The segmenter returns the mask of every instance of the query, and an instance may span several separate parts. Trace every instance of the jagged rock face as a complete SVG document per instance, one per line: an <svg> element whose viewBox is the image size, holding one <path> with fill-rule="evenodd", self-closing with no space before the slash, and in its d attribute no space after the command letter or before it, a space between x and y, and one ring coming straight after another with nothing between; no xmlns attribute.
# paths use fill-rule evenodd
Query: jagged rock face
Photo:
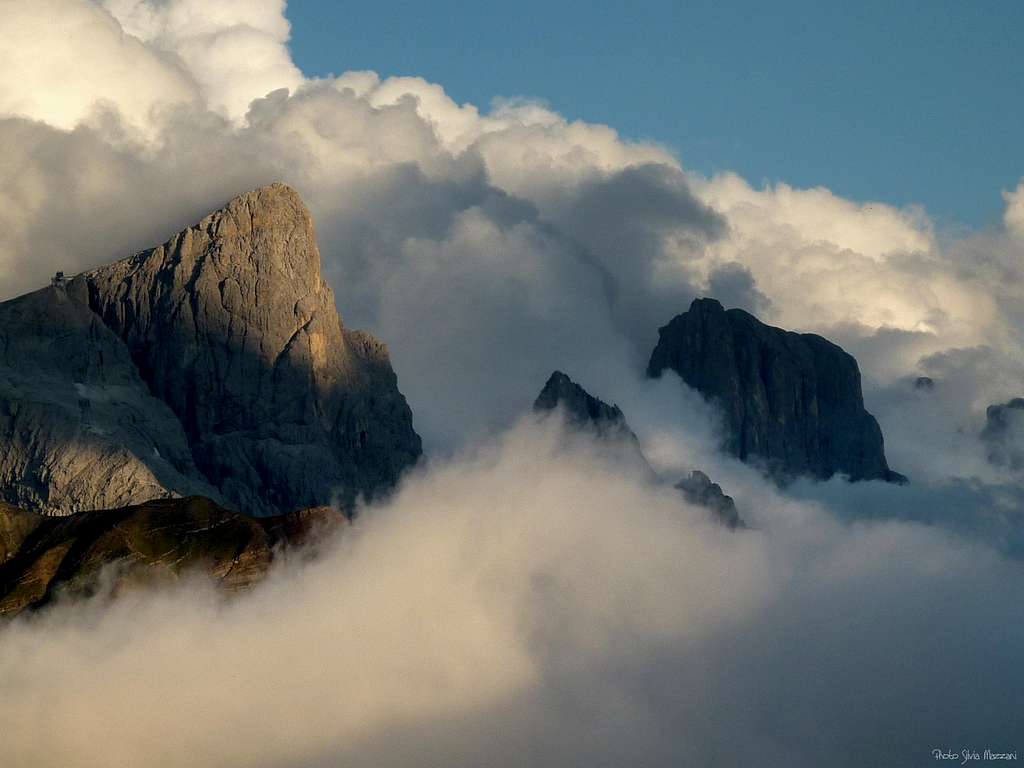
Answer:
<svg viewBox="0 0 1024 768"><path fill-rule="evenodd" d="M935 388L935 381L931 377L923 376L915 378L914 385L914 389L919 391L932 392Z"/></svg>
<svg viewBox="0 0 1024 768"><path fill-rule="evenodd" d="M591 427L601 432L620 432L636 439L634 435L627 425L622 411L616 405L610 405L593 396L561 371L554 371L533 404L534 411L539 412L551 411L561 407L568 421L573 425Z"/></svg>
<svg viewBox="0 0 1024 768"><path fill-rule="evenodd" d="M172 582L190 573L204 574L225 590L235 591L249 588L265 576L276 556L284 549L303 545L345 524L345 518L335 510L320 508L281 516L256 519L224 509L205 497L157 500L121 509L84 512L62 517L50 517L0 504L0 616L11 616L26 609L44 606L58 596L89 596L104 588L114 594L139 586Z"/></svg>
<svg viewBox="0 0 1024 768"><path fill-rule="evenodd" d="M650 479L657 479L657 474L646 459L636 435L630 428L621 410L593 396L561 371L554 371L534 403L533 410L539 413L547 413L560 408L568 423L575 428L592 431L601 439L614 441L626 448L625 458L635 464L639 471ZM720 485L713 483L705 473L699 470L694 470L676 485L687 502L704 507L710 511L714 518L731 529L746 527L739 515L732 497L725 495Z"/></svg>
<svg viewBox="0 0 1024 768"><path fill-rule="evenodd" d="M295 191L280 183L245 194L158 247L74 278L67 292L91 308L125 345L150 391L169 406L182 426L196 466L228 504L254 514L272 514L339 501L350 506L358 493L371 497L392 486L403 469L415 462L422 450L407 403L400 392L384 346L369 335L344 329L332 293L320 274L320 257L310 214Z"/></svg>
<svg viewBox="0 0 1024 768"><path fill-rule="evenodd" d="M0 304L0 501L54 514L65 514L86 509L113 508L164 496L198 494L218 496L195 466L184 432L171 409L152 394L139 375L126 347L86 306L68 296L62 288L50 287Z"/></svg>
<svg viewBox="0 0 1024 768"><path fill-rule="evenodd" d="M644 455L637 437L628 425L622 412L617 406L608 404L592 395L561 371L554 371L534 402L533 411L542 414L558 410L573 429L592 433L599 438L599 444L613 453L615 460L625 462L643 475L654 478L655 474Z"/></svg>
<svg viewBox="0 0 1024 768"><path fill-rule="evenodd" d="M981 433L981 438L985 444L988 460L995 465L1005 467L1017 472L1024 469L1024 398L1014 398L1005 403L990 405L986 411L986 423Z"/></svg>
<svg viewBox="0 0 1024 768"><path fill-rule="evenodd" d="M714 299L698 299L683 313L659 330L659 341L649 361L648 376L657 377L667 368L676 372L684 382L718 404L723 413L727 436L724 448L742 460L761 464L776 478L784 482L800 474L825 479L842 472L852 480L878 479L904 483L906 478L890 470L885 459L882 434L875 418L864 409L859 369L854 358L834 344L817 335L793 333L765 325L740 309L726 310Z"/></svg>
<svg viewBox="0 0 1024 768"><path fill-rule="evenodd" d="M746 527L744 522L740 517L732 497L724 493L720 485L711 481L707 474L699 470L692 470L689 475L674 486L681 491L685 499L690 503L702 506L710 510L718 520L731 529Z"/></svg>

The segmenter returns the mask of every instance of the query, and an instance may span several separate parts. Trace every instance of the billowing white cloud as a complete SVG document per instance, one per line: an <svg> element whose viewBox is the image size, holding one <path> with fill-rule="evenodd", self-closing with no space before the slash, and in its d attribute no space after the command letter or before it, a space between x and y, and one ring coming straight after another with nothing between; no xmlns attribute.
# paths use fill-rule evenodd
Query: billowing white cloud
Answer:
<svg viewBox="0 0 1024 768"><path fill-rule="evenodd" d="M0 39L0 114L25 116L68 130L105 108L114 108L134 127L146 129L159 117L154 113L166 105L196 102L200 97L199 87L180 61L127 35L115 18L98 6L79 0L3 0L0 5L4 26Z"/></svg>
<svg viewBox="0 0 1024 768"><path fill-rule="evenodd" d="M141 0L103 0L103 5L120 23L124 31L178 61L199 84L206 102L214 110L236 120L243 118L251 101L279 88L294 88L303 82L303 76L291 60L286 45L291 27L283 15L285 0L176 0L158 3Z"/></svg>
<svg viewBox="0 0 1024 768"><path fill-rule="evenodd" d="M69 605L0 630L0 672L5 758L11 765L70 768L101 765L193 766L624 765L674 766L723 754L738 765L817 766L825 755L853 755L860 764L922 763L947 742L1011 749L1020 732L1014 697L1024 679L1017 657L1024 631L1012 610L1024 596L1019 566L920 526L891 523L840 525L813 505L785 503L772 489L759 486L756 518L766 530L731 534L681 502L673 489L645 485L602 449L567 436L552 422L520 425L497 441L412 479L392 503L366 511L360 524L313 565L289 567L252 594L225 605L190 584L169 593L128 595L118 602Z"/></svg>
<svg viewBox="0 0 1024 768"><path fill-rule="evenodd" d="M711 258L742 263L750 269L760 289L773 299L773 318L786 327L821 329L840 323L863 325L867 328L943 334L946 344L977 342L980 334L995 321L996 307L982 287L963 283L938 248L929 219L919 210L900 210L878 203L858 204L839 198L823 188L800 190L781 184L758 190L733 174L723 174L706 181L697 179L696 186L702 199L726 216L732 235L711 247Z"/></svg>

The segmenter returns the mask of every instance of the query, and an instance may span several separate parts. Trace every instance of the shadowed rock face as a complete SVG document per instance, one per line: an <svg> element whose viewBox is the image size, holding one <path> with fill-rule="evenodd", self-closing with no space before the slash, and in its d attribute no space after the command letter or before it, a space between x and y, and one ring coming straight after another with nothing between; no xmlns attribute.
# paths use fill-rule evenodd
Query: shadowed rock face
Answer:
<svg viewBox="0 0 1024 768"><path fill-rule="evenodd" d="M346 523L344 517L334 509L322 508L257 519L226 510L205 497L157 500L121 509L86 512L60 517L44 516L0 503L0 616L11 616L25 609L42 607L58 596L90 596L98 592L113 594L136 586L172 582L190 573L203 574L228 591L247 589L264 577L275 558L289 547L303 545Z"/></svg>
<svg viewBox="0 0 1024 768"><path fill-rule="evenodd" d="M990 405L986 411L986 423L981 433L981 439L985 443L988 460L995 465L1005 467L1015 471L1024 470L1024 398L1014 398L1005 403Z"/></svg>
<svg viewBox="0 0 1024 768"><path fill-rule="evenodd" d="M592 395L561 371L554 371L534 402L533 409L534 413L545 413L557 410L561 413L570 427L596 435L599 439L599 444L613 452L615 460L624 462L638 472L652 479L657 477L643 453L638 438L628 425L622 412L617 406L608 404Z"/></svg>
<svg viewBox="0 0 1024 768"><path fill-rule="evenodd" d="M602 433L621 433L636 440L635 436L626 423L623 413L617 406L608 404L593 396L561 371L554 371L533 404L534 411L539 412L549 411L561 407L568 421L575 426L593 428Z"/></svg>
<svg viewBox="0 0 1024 768"><path fill-rule="evenodd" d="M710 510L726 527L733 529L747 527L740 517L732 497L724 493L720 485L711 481L707 474L699 470L692 470L689 475L674 486L681 491L688 502L702 506Z"/></svg>
<svg viewBox="0 0 1024 768"><path fill-rule="evenodd" d="M914 385L914 389L919 391L932 392L935 388L935 381L931 377L922 376L915 378Z"/></svg>
<svg viewBox="0 0 1024 768"><path fill-rule="evenodd" d="M87 509L112 508L168 495L219 495L196 467L184 431L172 410L152 393L140 377L127 348L87 306L69 297L62 288L50 287L0 304L0 500L30 509L65 514Z"/></svg>
<svg viewBox="0 0 1024 768"><path fill-rule="evenodd" d="M714 299L698 299L683 313L659 330L659 341L650 358L647 375L657 378L666 368L675 371L683 381L720 406L727 432L724 448L742 460L761 464L777 479L784 482L802 474L825 480L839 472L854 480L881 480L906 483L906 478L890 470L885 459L882 434L875 418L864 409L859 370L854 358L828 340L812 334L798 334L765 325L746 312L736 309L726 310Z"/></svg>
<svg viewBox="0 0 1024 768"><path fill-rule="evenodd" d="M616 440L627 449L628 459L635 463L644 474L653 479L658 477L644 455L637 437L629 427L621 410L593 396L564 373L555 370L534 402L533 411L544 414L560 408L568 423L577 429L592 430L601 439ZM705 473L699 470L694 470L676 485L688 503L704 507L710 511L716 519L730 529L746 527L739 515L732 497L724 494L720 485L713 483Z"/></svg>
<svg viewBox="0 0 1024 768"><path fill-rule="evenodd" d="M384 346L369 335L344 328L321 272L312 219L296 192L277 183L243 195L163 245L74 278L70 282L0 305L0 317L8 317L6 344L21 345L0 359L0 427L8 441L0 450L0 497L36 509L60 512L118 506L160 496L203 494L255 515L275 514L339 501L349 507L359 493L371 497L393 486L402 470L417 460L422 448ZM36 380L17 373L26 361L41 372Z"/></svg>

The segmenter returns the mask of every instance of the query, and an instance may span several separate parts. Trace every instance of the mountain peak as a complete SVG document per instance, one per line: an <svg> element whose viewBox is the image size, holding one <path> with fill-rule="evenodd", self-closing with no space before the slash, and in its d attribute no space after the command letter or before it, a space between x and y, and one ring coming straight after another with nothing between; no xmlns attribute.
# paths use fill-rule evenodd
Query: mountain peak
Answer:
<svg viewBox="0 0 1024 768"><path fill-rule="evenodd" d="M689 311L693 312L710 313L725 313L724 307L717 299L710 297L699 297L694 299L691 303Z"/></svg>
<svg viewBox="0 0 1024 768"><path fill-rule="evenodd" d="M193 226L173 236L168 243L185 247L168 249L172 258L180 259L188 255L193 240L210 240L216 247L208 250L211 262L221 272L258 273L270 280L280 280L317 294L327 287L322 285L320 253L317 244L315 227L310 211L296 190L280 181L240 194ZM138 255L143 258L160 249L153 249Z"/></svg>
<svg viewBox="0 0 1024 768"><path fill-rule="evenodd" d="M41 293L82 311L54 318L72 342L90 350L106 344L100 360L122 360L119 376L157 401L146 400L146 423L140 431L150 437L133 480L176 493L200 491L248 513L267 515L338 502L350 509L357 496L371 497L393 486L402 469L416 461L422 449L407 404L400 392L385 347L367 334L344 328L330 287L323 281L313 219L296 190L277 182L239 195L163 244L86 273ZM105 393L74 396L83 376L67 359L49 356L54 387L61 390L65 425L71 432L104 417L81 452L83 462L102 455L106 445L93 446L108 423L133 424L141 419L123 414L124 402ZM199 486L150 482L173 447L173 467L197 479ZM0 479L27 471L42 459L21 452L8 472L5 454L0 449ZM30 484L32 506L38 506L55 483L34 477ZM66 506L75 509L95 507L95 497L70 494ZM18 425L0 420L0 436ZM42 429L46 420L42 415L32 425ZM35 357L42 357L45 345L36 345ZM82 318L93 318L93 330Z"/></svg>
<svg viewBox="0 0 1024 768"><path fill-rule="evenodd" d="M238 200L265 195L273 195L289 197L295 200L300 204L305 206L298 192L291 186L284 182L279 181L275 181L270 183L236 195L232 200Z"/></svg>
<svg viewBox="0 0 1024 768"><path fill-rule="evenodd" d="M533 409L539 412L553 410L561 405L569 422L578 425L590 425L602 430L611 428L628 430L622 411L616 405L610 405L593 396L563 372L556 370L550 376L534 403Z"/></svg>
<svg viewBox="0 0 1024 768"><path fill-rule="evenodd" d="M676 372L684 382L721 407L727 432L724 448L741 460L763 464L772 476L784 482L804 473L823 480L841 472L853 480L907 481L903 476L889 469L884 453L883 438L878 422L864 407L860 372L855 358L821 336L792 332L766 325L749 313L739 309L725 310L717 300L704 298L695 300L688 311L677 316L659 330L659 339L648 364L647 376L658 377L667 368Z"/></svg>
<svg viewBox="0 0 1024 768"><path fill-rule="evenodd" d="M307 207L298 192L288 184L279 181L252 189L234 196L220 208L210 213L206 218L211 218L232 210L246 209L254 211L279 212L286 214L295 213L304 218L311 218Z"/></svg>
<svg viewBox="0 0 1024 768"><path fill-rule="evenodd" d="M251 221L252 229L275 227L287 222L312 230L314 228L311 213L298 192L292 187L281 182L275 182L271 184L256 188L236 196L219 209L210 213L194 228L202 228L206 222L227 216L236 218L246 215L252 217Z"/></svg>

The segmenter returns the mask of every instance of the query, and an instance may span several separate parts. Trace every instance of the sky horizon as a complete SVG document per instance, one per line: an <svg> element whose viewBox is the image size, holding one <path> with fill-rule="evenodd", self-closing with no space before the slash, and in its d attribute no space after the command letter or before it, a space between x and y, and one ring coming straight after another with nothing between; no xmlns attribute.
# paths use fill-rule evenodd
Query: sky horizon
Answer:
<svg viewBox="0 0 1024 768"><path fill-rule="evenodd" d="M836 3L787 2L769 11L759 4L669 3L652 0L630 4L628 14L609 3L594 3L583 16L563 4L554 7L530 0L503 11L446 0L426 12L416 4L392 1L354 9L318 0L290 0L285 13L293 27L289 47L296 63L309 77L370 69L387 76L419 76L442 85L453 100L487 110L493 98L523 97L541 100L568 118L607 124L627 139L660 142L676 152L685 167L705 175L733 170L755 185L782 182L799 188L824 187L845 198L898 206L922 205L942 231L998 227L1004 206L1002 192L1013 190L1024 173L1024 146L1017 137L1024 112L1019 95L1024 69L1015 33L1024 23L1024 5L1012 3L865 3L853 8Z"/></svg>

